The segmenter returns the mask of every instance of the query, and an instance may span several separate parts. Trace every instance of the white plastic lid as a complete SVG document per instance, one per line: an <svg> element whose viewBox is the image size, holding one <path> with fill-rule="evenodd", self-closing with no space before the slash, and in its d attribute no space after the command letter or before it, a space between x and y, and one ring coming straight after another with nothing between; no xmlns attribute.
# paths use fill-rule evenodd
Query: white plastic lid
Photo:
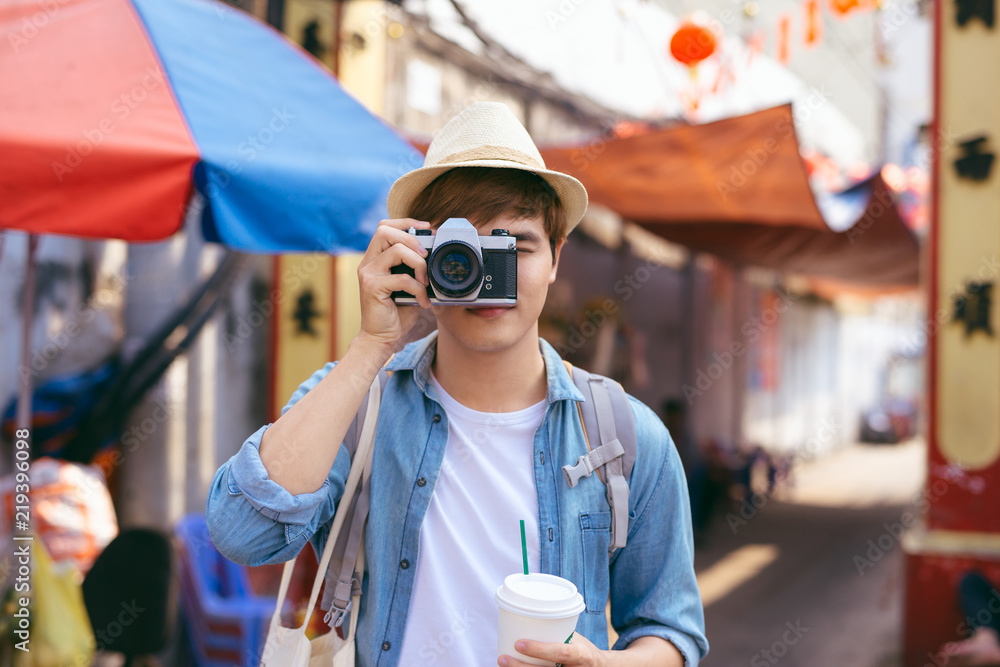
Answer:
<svg viewBox="0 0 1000 667"><path fill-rule="evenodd" d="M581 613L585 607L584 600L573 583L563 578L547 574L531 574L525 575L520 573L507 576L496 592L495 599L500 607L521 615L536 618L560 618L572 616Z"/></svg>

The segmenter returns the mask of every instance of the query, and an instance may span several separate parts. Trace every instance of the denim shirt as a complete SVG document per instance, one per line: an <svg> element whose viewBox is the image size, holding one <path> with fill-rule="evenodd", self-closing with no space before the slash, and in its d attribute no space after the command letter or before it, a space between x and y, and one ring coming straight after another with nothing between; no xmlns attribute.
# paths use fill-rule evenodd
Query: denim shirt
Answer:
<svg viewBox="0 0 1000 667"><path fill-rule="evenodd" d="M693 568L693 544L688 495L680 458L664 425L648 407L630 396L637 432L637 456L630 480L627 545L609 556L611 514L602 480L594 473L570 489L561 468L588 452L576 402L584 400L556 351L540 338L547 376L546 411L534 438L533 455L538 507L541 571L574 581L586 602L576 630L601 649L609 648L605 608L610 595L611 621L619 636L614 649L623 649L640 636L653 635L669 640L683 653L686 665L696 665L708 651L702 606ZM404 565L417 562L420 527L433 494L448 438L447 417L428 375L436 348L436 332L403 348L386 366L391 372L379 414L371 476L371 509L365 536L366 564L356 642L359 666L397 666L417 568ZM324 484L316 492L293 495L269 478L257 451L268 424L249 437L239 452L217 470L207 500L207 519L212 540L221 553L237 563L253 566L290 561L310 540L317 554L321 554L350 466L348 453L342 445ZM330 361L302 384L282 410L282 414L323 378L335 364Z"/></svg>

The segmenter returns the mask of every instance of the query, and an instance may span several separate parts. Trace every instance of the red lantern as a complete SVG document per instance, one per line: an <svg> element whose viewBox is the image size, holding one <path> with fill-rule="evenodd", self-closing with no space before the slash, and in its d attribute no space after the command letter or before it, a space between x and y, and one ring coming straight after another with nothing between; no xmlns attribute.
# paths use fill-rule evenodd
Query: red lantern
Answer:
<svg viewBox="0 0 1000 667"><path fill-rule="evenodd" d="M685 22L679 27L670 40L669 49L672 57L681 63L689 66L693 66L709 57L715 52L717 44L715 35L707 28L692 22Z"/></svg>
<svg viewBox="0 0 1000 667"><path fill-rule="evenodd" d="M831 0L830 5L833 12L840 17L844 17L856 10L861 8L859 0Z"/></svg>
<svg viewBox="0 0 1000 667"><path fill-rule="evenodd" d="M822 17L820 9L819 0L807 0L804 4L805 11L806 27L805 42L807 46L815 46L820 42L822 35Z"/></svg>

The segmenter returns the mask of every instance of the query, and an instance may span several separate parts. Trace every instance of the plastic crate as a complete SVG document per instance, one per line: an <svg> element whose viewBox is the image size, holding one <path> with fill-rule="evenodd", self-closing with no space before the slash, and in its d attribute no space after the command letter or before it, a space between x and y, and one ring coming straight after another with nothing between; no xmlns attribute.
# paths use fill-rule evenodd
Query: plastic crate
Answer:
<svg viewBox="0 0 1000 667"><path fill-rule="evenodd" d="M195 664L201 667L258 667L269 623L276 605L276 598L255 595L251 586L246 568L227 559L218 552L210 538L205 517L200 514L190 514L181 518L176 525L176 534L179 539L179 555L181 586L181 600L185 625Z"/></svg>

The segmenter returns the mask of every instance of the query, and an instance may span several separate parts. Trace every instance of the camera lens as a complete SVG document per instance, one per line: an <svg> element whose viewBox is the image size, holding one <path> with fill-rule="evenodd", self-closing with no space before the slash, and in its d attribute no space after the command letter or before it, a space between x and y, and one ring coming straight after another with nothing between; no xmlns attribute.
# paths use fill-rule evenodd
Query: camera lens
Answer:
<svg viewBox="0 0 1000 667"><path fill-rule="evenodd" d="M472 270L468 257L464 254L459 252L451 252L441 259L441 272L444 277L449 283L460 284L468 278Z"/></svg>
<svg viewBox="0 0 1000 667"><path fill-rule="evenodd" d="M436 288L444 295L457 298L466 296L479 288L482 278L482 270L481 263L476 253L468 244L458 241L451 241L440 246L434 253L430 262L430 278Z"/></svg>

